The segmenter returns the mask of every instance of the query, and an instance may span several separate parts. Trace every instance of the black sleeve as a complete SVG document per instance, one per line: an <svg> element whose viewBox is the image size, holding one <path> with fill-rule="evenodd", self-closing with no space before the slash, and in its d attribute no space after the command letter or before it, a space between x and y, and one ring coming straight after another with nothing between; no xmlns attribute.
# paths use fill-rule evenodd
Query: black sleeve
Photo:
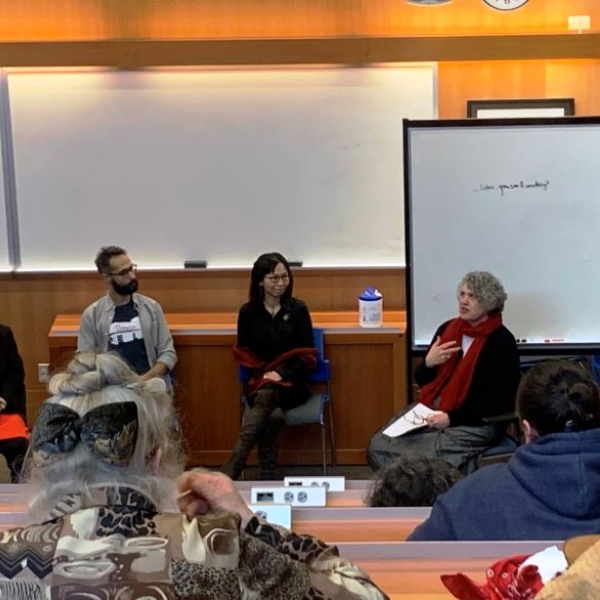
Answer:
<svg viewBox="0 0 600 600"><path fill-rule="evenodd" d="M248 305L241 306L238 316L237 329L237 345L241 348L249 348L251 344L251 315L249 314Z"/></svg>
<svg viewBox="0 0 600 600"><path fill-rule="evenodd" d="M314 340L312 322L308 308L304 302L300 301L296 301L297 305L294 310L295 344L295 348L314 347ZM295 382L301 382L307 379L308 371L305 363L301 358L295 357L286 362L286 364L277 370L284 380Z"/></svg>
<svg viewBox="0 0 600 600"><path fill-rule="evenodd" d="M1 366L0 377L0 396L7 402L7 406L4 412L9 413L17 413L26 416L26 396L24 380L25 376L23 362L18 350L17 345L12 330L8 327L2 326L0 330L0 362Z"/></svg>
<svg viewBox="0 0 600 600"><path fill-rule="evenodd" d="M481 425L483 419L513 412L515 408L515 396L520 377L520 366L518 350L515 338L505 327L501 327L489 337L479 357L468 394L461 406L455 410L449 412L450 425Z"/></svg>

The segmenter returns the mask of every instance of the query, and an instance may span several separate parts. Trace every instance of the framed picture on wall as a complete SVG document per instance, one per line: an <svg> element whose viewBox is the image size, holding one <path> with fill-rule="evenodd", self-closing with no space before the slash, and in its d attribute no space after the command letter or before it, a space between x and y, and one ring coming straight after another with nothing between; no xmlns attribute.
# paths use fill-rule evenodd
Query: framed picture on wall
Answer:
<svg viewBox="0 0 600 600"><path fill-rule="evenodd" d="M554 99L517 99L495 100L467 100L467 118L520 118L543 117L556 117L573 116L575 113L575 103L573 98L558 98Z"/></svg>

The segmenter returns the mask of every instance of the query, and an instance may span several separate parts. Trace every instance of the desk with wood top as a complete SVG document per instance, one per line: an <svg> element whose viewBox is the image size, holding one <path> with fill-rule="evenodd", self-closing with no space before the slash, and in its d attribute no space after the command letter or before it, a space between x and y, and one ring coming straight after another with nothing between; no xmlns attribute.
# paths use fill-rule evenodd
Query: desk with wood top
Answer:
<svg viewBox="0 0 600 600"><path fill-rule="evenodd" d="M324 328L325 356L330 360L332 373L331 389L337 451L335 456L340 464L364 464L366 447L372 434L406 403L405 331L406 317L404 310L384 312L384 323L380 329L359 328L357 312L343 312L312 312L313 325ZM226 461L237 437L239 425L239 390L238 372L231 349L236 340L237 313L167 313L166 319L172 333L179 360L175 370L175 399L186 441L189 465L220 465ZM317 427L303 427L284 428L281 436L279 459L280 464L320 464L320 434ZM48 337L50 361L53 368L62 368L70 361L76 348L80 315L57 315Z"/></svg>
<svg viewBox="0 0 600 600"><path fill-rule="evenodd" d="M312 508L294 509L292 529L298 533L310 534L338 547L340 554L361 566L378 585L394 600L439 600L452 597L440 581L440 575L461 572L479 582L485 582L485 570L498 559L518 554L532 554L555 544L562 548L562 542L529 541L447 542L415 542L405 543L381 534L381 523L389 530L395 530L399 533L426 517L430 508L408 508L370 509L355 507L351 508ZM0 532L30 523L25 507L29 492L28 485L0 484ZM238 487L243 495L258 482L238 482Z"/></svg>

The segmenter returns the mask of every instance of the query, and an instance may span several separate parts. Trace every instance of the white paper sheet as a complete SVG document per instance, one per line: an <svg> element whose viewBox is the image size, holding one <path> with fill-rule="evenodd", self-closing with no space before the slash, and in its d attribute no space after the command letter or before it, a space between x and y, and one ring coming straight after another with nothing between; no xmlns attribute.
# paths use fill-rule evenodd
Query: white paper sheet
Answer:
<svg viewBox="0 0 600 600"><path fill-rule="evenodd" d="M433 414L438 414L442 411L433 410L423 404L418 403L410 410L404 414L386 428L382 433L390 437L397 437L407 433L413 430L427 426L425 421L427 417Z"/></svg>

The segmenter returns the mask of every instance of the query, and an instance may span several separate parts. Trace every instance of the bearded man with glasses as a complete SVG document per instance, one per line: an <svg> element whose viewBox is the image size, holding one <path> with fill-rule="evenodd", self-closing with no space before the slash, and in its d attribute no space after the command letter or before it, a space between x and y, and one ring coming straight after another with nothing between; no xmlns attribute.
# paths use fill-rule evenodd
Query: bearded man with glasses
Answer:
<svg viewBox="0 0 600 600"><path fill-rule="evenodd" d="M111 350L118 352L131 368L145 380L157 377L164 377L168 391L172 390L169 374L177 360L172 338L162 308L158 302L138 293L137 265L132 262L123 248L116 246L101 247L95 259L96 267L108 286L107 294L86 308L82 316L78 340L77 352L105 352Z"/></svg>

